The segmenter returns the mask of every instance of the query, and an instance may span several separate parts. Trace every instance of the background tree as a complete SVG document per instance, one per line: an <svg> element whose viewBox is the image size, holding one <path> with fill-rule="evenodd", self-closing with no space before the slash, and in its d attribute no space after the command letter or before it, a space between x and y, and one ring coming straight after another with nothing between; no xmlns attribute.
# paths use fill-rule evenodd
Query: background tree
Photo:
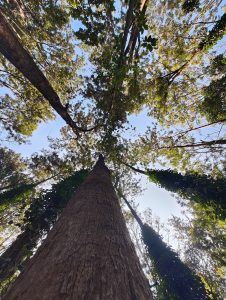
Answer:
<svg viewBox="0 0 226 300"><path fill-rule="evenodd" d="M174 217L171 219L171 223L176 232L176 237L179 242L181 255L185 261L202 279L209 294L211 299L223 299L226 293L225 288L225 279L224 275L225 261L225 247L224 226L223 221L221 224L217 223L212 220L212 215L205 212L198 216L194 215L194 222L191 217L186 220L182 220L178 217Z"/></svg>
<svg viewBox="0 0 226 300"><path fill-rule="evenodd" d="M214 210L217 218L224 220L226 216L225 215L226 208L225 205L224 197L226 189L226 182L224 178L219 178L215 179L205 175L191 174L188 173L183 175L174 171L170 170L148 170L147 172L149 177L151 181L157 184L161 187L166 189L171 192L177 193L179 196L181 198L192 201L194 208L197 202L197 208L199 205L205 209L209 206Z"/></svg>
<svg viewBox="0 0 226 300"><path fill-rule="evenodd" d="M73 43L73 38L69 16L68 14L59 3L49 3L42 1L38 3L34 1L23 1L19 10L12 4L7 1L3 1L0 6L1 10L5 17L12 21L10 23L25 48L32 53L32 56L40 69L45 73L64 104L69 103L74 97L80 80L76 73L82 62L75 53ZM49 120L54 118L53 113L48 104L40 93L36 91L32 85L27 80L21 76L19 72L1 56L1 85L7 87L4 96L1 96L1 109L2 115L1 122L3 127L8 131L9 135L18 140L23 141L23 137L29 136L37 127L40 122ZM59 79L64 77L64 81Z"/></svg>
<svg viewBox="0 0 226 300"><path fill-rule="evenodd" d="M26 211L23 218L20 223L16 223L16 221L11 215L11 223L21 228L21 232L0 257L1 273L0 271L1 289L2 293L5 292L8 285L18 274L18 270L21 271L26 263L32 255L37 250L38 244L42 240L59 217L74 192L84 180L88 171L82 170L53 185L50 190L43 190L37 194L33 194L33 198L30 206Z"/></svg>
<svg viewBox="0 0 226 300"><path fill-rule="evenodd" d="M148 254L152 261L154 271L159 279L160 283L160 289L163 295L169 299L209 299L208 295L202 282L199 277L192 272L186 265L181 262L177 254L164 243L159 235L155 232L153 228L148 225L143 223L135 211L127 200L124 196L122 196L133 216L136 220L141 228L142 238L147 248Z"/></svg>
<svg viewBox="0 0 226 300"><path fill-rule="evenodd" d="M9 149L5 148L0 148L0 167L1 171L0 176L0 190L6 190L15 186L16 185L20 183L24 183L25 182L25 178L26 164L25 160L21 157L21 155Z"/></svg>

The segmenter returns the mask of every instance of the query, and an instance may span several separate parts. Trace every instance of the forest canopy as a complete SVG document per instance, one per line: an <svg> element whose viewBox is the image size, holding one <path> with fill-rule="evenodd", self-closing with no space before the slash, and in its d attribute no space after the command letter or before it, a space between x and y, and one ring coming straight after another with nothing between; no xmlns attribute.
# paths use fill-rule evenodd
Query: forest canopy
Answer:
<svg viewBox="0 0 226 300"><path fill-rule="evenodd" d="M58 1L12 0L0 0L0 179L0 282L2 295L24 267L62 213L73 192L77 190L92 168L99 155L103 155L112 175L113 184L119 199L132 238L155 299L182 299L178 286L171 283L177 278L162 275L171 259L188 277L184 284L190 285L190 292L198 291L194 299L225 299L226 243L225 236L226 196L226 170L225 166L226 150L226 50L225 46L226 18L226 5L225 1L201 0L166 1L154 0L64 0ZM161 216L155 217L150 213L154 195L146 212L137 209L136 198L140 195L144 185L140 178L145 178L177 199L183 213L178 216L173 216L168 224L161 225ZM159 262L149 244L155 241L166 256ZM143 221L136 224L135 210ZM166 236L169 231L173 232L166 243Z"/></svg>

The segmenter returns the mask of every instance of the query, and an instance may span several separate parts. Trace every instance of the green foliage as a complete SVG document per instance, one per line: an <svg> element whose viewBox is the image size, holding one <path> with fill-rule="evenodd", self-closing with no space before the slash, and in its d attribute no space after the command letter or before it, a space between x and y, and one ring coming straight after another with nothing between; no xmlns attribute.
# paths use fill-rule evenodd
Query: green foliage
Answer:
<svg viewBox="0 0 226 300"><path fill-rule="evenodd" d="M159 289L161 294L158 299L180 300L189 299L195 299L199 300L210 299L208 296L203 284L201 280L195 273L191 271L187 265L182 262L174 251L164 243L160 237L151 227L146 224L142 225L142 232L143 240L147 248L148 253L153 264L154 270L158 277L160 281L160 285Z"/></svg>
<svg viewBox="0 0 226 300"><path fill-rule="evenodd" d="M202 50L204 49L206 51L215 45L218 40L222 39L223 35L226 33L226 13L224 13L222 17L218 20L214 26L210 31L207 36L199 45L199 49Z"/></svg>
<svg viewBox="0 0 226 300"><path fill-rule="evenodd" d="M224 299L226 294L225 285L225 273L224 275L226 261L225 260L225 251L226 247L225 242L225 226L224 222L215 220L214 213L211 209L205 211L199 207L196 211L192 220L182 220L179 218L174 217L171 220L171 224L173 225L177 238L180 242L180 251L186 262L202 279L209 294L211 299L222 300Z"/></svg>
<svg viewBox="0 0 226 300"><path fill-rule="evenodd" d="M26 206L29 203L34 191L34 189L33 191L34 185L32 184L24 184L22 185L21 185L3 193L0 193L0 213L1 213L9 207L19 203L19 201L22 205Z"/></svg>
<svg viewBox="0 0 226 300"><path fill-rule="evenodd" d="M142 46L146 48L147 50L152 51L155 47L156 49L157 43L157 39L152 37L153 36L147 36L149 37L145 37L143 41Z"/></svg>
<svg viewBox="0 0 226 300"><path fill-rule="evenodd" d="M208 86L204 87L202 90L203 96L203 100L199 107L200 111L204 114L209 121L213 122L217 121L226 117L226 75L225 77L226 69L226 60L225 55L221 54L213 58L210 65L207 68L208 72L212 75L214 79L210 82Z"/></svg>
<svg viewBox="0 0 226 300"><path fill-rule="evenodd" d="M181 198L186 199L192 201L193 204L198 203L204 208L208 209L209 205L215 212L215 217L224 220L226 217L226 204L225 200L226 182L225 178L214 179L210 176L194 174L188 174L183 175L174 171L170 170L149 170L148 172L150 180L156 183L161 187L171 192L177 193Z"/></svg>
<svg viewBox="0 0 226 300"><path fill-rule="evenodd" d="M71 16L76 20L82 22L83 27L78 29L74 33L77 38L86 44L90 46L96 46L105 42L105 36L104 31L107 30L106 26L107 24L106 13L110 8L110 11L114 9L112 3L104 1L88 1L84 1L82 5L78 6L74 9L71 10Z"/></svg>
<svg viewBox="0 0 226 300"><path fill-rule="evenodd" d="M0 190L2 190L16 186L20 183L23 183L26 179L27 176L25 175L26 165L25 161L21 156L21 155L17 153L10 149L4 148L0 148Z"/></svg>
<svg viewBox="0 0 226 300"><path fill-rule="evenodd" d="M39 195L32 199L32 202L29 208L25 213L24 219L22 224L20 224L22 232L6 251L0 258L0 279L4 281L12 276L19 267L20 270L30 257L32 254L39 240L47 233L58 218L67 204L73 194L89 173L85 169L80 171L76 172L71 176L63 180L56 184L54 184L50 190L43 190Z"/></svg>
<svg viewBox="0 0 226 300"><path fill-rule="evenodd" d="M62 103L67 103L74 98L74 94L80 81L77 71L83 61L75 55L73 35L72 34L69 14L59 2L47 1L25 1L21 2L15 1L9 3L5 0L0 6L1 10L9 19L13 19L11 25L17 33L24 48L28 50L36 62L60 97ZM22 77L19 71L6 61L4 57L0 56L0 75L1 73L0 87L6 87L3 92L0 98L0 120L1 126L8 134L7 138L22 142L35 131L40 123L55 119L51 108L45 99L26 79Z"/></svg>
<svg viewBox="0 0 226 300"><path fill-rule="evenodd" d="M69 4L74 8L76 8L78 4L77 1L78 0L68 0Z"/></svg>
<svg viewBox="0 0 226 300"><path fill-rule="evenodd" d="M213 76L220 76L220 77L224 75L226 71L226 58L224 54L220 54L216 56L211 60L211 64L207 67L208 72Z"/></svg>
<svg viewBox="0 0 226 300"><path fill-rule="evenodd" d="M33 230L39 232L40 235L49 230L50 228L64 208L74 192L84 180L88 173L86 170L82 170L77 172L73 175L58 183L52 186L51 190L43 191L39 197L33 200L30 208L26 211L25 215L25 219L24 221L26 225Z"/></svg>
<svg viewBox="0 0 226 300"><path fill-rule="evenodd" d="M212 80L210 84L207 87L203 88L203 93L204 99L200 106L200 109L205 115L210 122L214 122L225 118L226 116L226 75L221 78L216 80Z"/></svg>
<svg viewBox="0 0 226 300"><path fill-rule="evenodd" d="M191 12L196 9L199 8L200 1L198 0L185 0L183 4L182 5L182 9L187 13Z"/></svg>

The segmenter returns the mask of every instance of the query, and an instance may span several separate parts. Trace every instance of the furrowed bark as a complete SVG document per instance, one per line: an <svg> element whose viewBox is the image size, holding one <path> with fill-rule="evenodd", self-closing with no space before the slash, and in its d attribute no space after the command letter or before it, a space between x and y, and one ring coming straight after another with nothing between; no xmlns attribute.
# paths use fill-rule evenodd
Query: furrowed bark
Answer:
<svg viewBox="0 0 226 300"><path fill-rule="evenodd" d="M101 157L91 173L70 201L63 214L50 232L48 236L35 255L28 264L26 269L19 277L4 298L12 300L49 299L59 300L63 299L96 300L117 300L141 300L152 299L151 293L148 282L143 273L137 257L122 215L119 203L112 185L109 171L106 167Z"/></svg>

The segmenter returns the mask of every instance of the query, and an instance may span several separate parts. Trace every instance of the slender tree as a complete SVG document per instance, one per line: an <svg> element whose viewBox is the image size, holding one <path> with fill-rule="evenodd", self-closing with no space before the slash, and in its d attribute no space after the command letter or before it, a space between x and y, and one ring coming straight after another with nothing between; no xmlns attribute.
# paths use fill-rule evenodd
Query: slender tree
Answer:
<svg viewBox="0 0 226 300"><path fill-rule="evenodd" d="M144 224L130 204L124 196L122 196L132 214L138 223L141 229L143 241L147 248L148 253L154 267L154 271L157 275L160 280L160 287L164 295L164 299L181 300L189 299L194 300L199 300L210 299L206 293L204 285L201 280L191 269L181 261L177 254L168 246L162 241L161 237L157 234L153 228L146 224Z"/></svg>
<svg viewBox="0 0 226 300"><path fill-rule="evenodd" d="M143 273L137 257L123 218L118 201L111 182L110 173L104 163L104 159L101 155L92 172L81 186L79 190L71 199L63 214L26 268L6 295L4 299L41 299L43 295L47 299L138 299L152 299L151 293L148 282Z"/></svg>

